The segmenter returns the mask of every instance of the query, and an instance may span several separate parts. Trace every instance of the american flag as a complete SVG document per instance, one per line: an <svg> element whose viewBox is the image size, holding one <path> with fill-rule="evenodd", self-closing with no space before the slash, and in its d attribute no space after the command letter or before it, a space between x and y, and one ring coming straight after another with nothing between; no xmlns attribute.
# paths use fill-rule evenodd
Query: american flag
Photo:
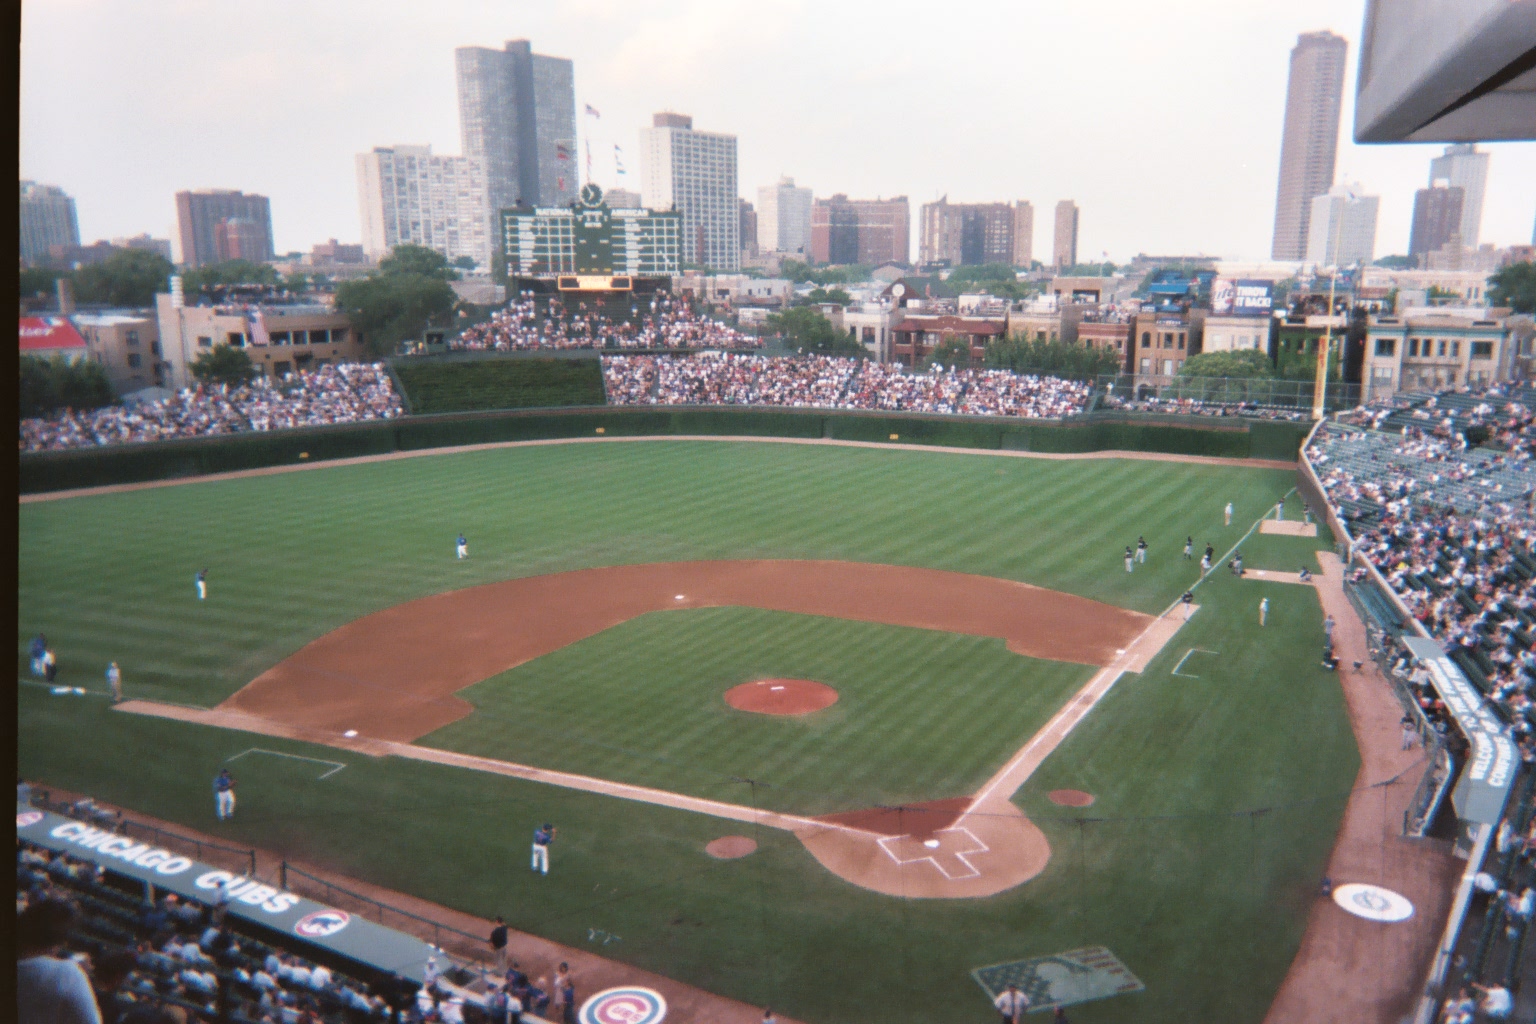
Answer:
<svg viewBox="0 0 1536 1024"><path fill-rule="evenodd" d="M590 104L585 104L584 106L586 114L597 118L601 117L600 113Z"/></svg>
<svg viewBox="0 0 1536 1024"><path fill-rule="evenodd" d="M263 311L258 306L248 313L249 326L252 344L260 346L267 346L271 341L265 324Z"/></svg>

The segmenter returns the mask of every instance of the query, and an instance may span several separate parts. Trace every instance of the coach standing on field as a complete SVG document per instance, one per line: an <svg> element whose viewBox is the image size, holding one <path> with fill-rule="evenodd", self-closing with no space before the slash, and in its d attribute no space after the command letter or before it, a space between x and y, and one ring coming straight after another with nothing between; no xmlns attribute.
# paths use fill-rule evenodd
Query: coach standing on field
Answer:
<svg viewBox="0 0 1536 1024"><path fill-rule="evenodd" d="M490 934L489 941L492 948L498 977L504 977L506 973L507 959L508 930L502 917L498 915L495 919L495 926Z"/></svg>

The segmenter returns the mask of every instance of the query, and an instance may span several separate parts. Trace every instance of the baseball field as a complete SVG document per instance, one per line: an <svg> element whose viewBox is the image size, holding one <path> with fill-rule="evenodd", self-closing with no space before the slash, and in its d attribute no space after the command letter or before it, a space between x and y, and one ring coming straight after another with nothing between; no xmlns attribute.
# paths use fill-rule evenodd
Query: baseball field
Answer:
<svg viewBox="0 0 1536 1024"><path fill-rule="evenodd" d="M28 684L19 689L20 774L474 913L504 913L510 925L811 1022L990 1019L974 969L1103 946L1139 984L1072 1006L1073 1021L1260 1021L1297 948L1359 762L1337 678L1319 667L1322 614L1312 588L1214 571L1193 591L1198 612L1167 611L1201 575L1184 539L1223 558L1239 543L1247 569L1294 572L1330 539L1265 534L1251 529L1295 484L1292 470L1137 459L1054 459L779 443L656 441L513 446L21 504L18 673L27 679L26 640L45 632L76 698ZM115 659L130 700L279 723L259 733L109 709L102 672ZM819 683L836 702L801 715L742 709L724 698L736 686ZM241 785L236 819L215 822L209 781L230 760ZM548 878L527 870L529 836L545 820L559 826ZM756 840L750 856L717 860L704 847L729 834ZM1122 552L1145 536L1149 558L1127 574ZM192 576L206 567L210 598L198 602ZM361 734L351 747L323 741L347 728ZM543 782L494 767L541 768Z"/></svg>

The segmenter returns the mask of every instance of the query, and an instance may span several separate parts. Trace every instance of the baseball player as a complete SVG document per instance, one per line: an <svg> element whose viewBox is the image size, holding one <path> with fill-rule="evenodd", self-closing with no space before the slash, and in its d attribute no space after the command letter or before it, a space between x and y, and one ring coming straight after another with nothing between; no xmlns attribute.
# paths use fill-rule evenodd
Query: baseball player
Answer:
<svg viewBox="0 0 1536 1024"><path fill-rule="evenodd" d="M994 1004L1001 1016L1002 1024L1019 1024L1024 1013L1028 1010L1030 1003L1029 997L1019 990L1017 984L1010 984L1007 989L995 999Z"/></svg>
<svg viewBox="0 0 1536 1024"><path fill-rule="evenodd" d="M531 865L533 870L547 875L549 871L549 845L553 840L556 830L551 824L545 823L535 831L533 839Z"/></svg>
<svg viewBox="0 0 1536 1024"><path fill-rule="evenodd" d="M213 786L216 797L216 812L219 820L226 820L232 817L235 809L235 781L227 768L222 768L214 780Z"/></svg>
<svg viewBox="0 0 1536 1024"><path fill-rule="evenodd" d="M1233 504L1229 501L1226 505L1224 511L1225 526L1230 526L1231 524L1234 510Z"/></svg>
<svg viewBox="0 0 1536 1024"><path fill-rule="evenodd" d="M196 573L195 580L198 597L199 600L205 600L207 596L207 589L206 578L209 570L205 568Z"/></svg>
<svg viewBox="0 0 1536 1024"><path fill-rule="evenodd" d="M1265 626L1269 604L1267 596L1261 600L1259 607L1259 621L1261 626Z"/></svg>
<svg viewBox="0 0 1536 1024"><path fill-rule="evenodd" d="M1184 610L1184 618L1187 622L1192 614L1192 606L1193 598L1192 591L1186 591L1181 598Z"/></svg>
<svg viewBox="0 0 1536 1024"><path fill-rule="evenodd" d="M1284 501L1282 498L1279 502L1278 500L1275 507L1275 515L1276 521L1284 521Z"/></svg>
<svg viewBox="0 0 1536 1024"><path fill-rule="evenodd" d="M121 672L117 663L113 661L109 665L106 671L106 678L113 703L119 702L123 699L121 687Z"/></svg>
<svg viewBox="0 0 1536 1024"><path fill-rule="evenodd" d="M1148 546L1143 536L1139 538L1136 548L1135 558L1137 562L1145 564Z"/></svg>
<svg viewBox="0 0 1536 1024"><path fill-rule="evenodd" d="M1124 557L1125 569L1128 574L1133 572L1134 557L1131 546L1125 547Z"/></svg>
<svg viewBox="0 0 1536 1024"><path fill-rule="evenodd" d="M1193 541L1192 536L1188 536L1183 551L1183 556L1186 561L1192 559Z"/></svg>
<svg viewBox="0 0 1536 1024"><path fill-rule="evenodd" d="M460 533L457 538L456 545L456 552L457 558L461 560L467 557L467 541L464 535Z"/></svg>

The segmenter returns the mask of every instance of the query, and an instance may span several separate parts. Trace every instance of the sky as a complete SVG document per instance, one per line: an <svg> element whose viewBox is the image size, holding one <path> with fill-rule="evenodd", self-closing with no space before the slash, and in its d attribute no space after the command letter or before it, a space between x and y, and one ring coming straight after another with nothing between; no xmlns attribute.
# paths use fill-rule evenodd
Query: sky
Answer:
<svg viewBox="0 0 1536 1024"><path fill-rule="evenodd" d="M1350 141L1363 0L1289 0L1285 4L1200 0L1072 0L952 0L940 5L878 0L325 0L28 0L22 7L20 176L60 186L76 198L82 239L174 234L176 190L230 187L271 196L276 250L304 250L329 238L360 240L354 154L397 143L430 143L435 153L460 154L453 50L528 37L537 52L574 60L579 136L591 145L595 181L639 190L638 131L658 109L689 113L698 129L737 134L741 195L754 202L757 188L788 174L820 196L907 196L916 207L946 194L954 202L1028 200L1036 206L1034 252L1049 253L1051 210L1064 197L1081 207L1079 258L1125 261L1141 252L1260 260L1269 254L1290 48L1300 32L1329 29L1351 42L1337 176L1381 197L1376 255L1407 252L1414 189L1425 187L1436 145L1357 146ZM1530 244L1536 215L1536 143L1492 143L1481 241ZM614 144L622 146L627 175L615 174Z"/></svg>

